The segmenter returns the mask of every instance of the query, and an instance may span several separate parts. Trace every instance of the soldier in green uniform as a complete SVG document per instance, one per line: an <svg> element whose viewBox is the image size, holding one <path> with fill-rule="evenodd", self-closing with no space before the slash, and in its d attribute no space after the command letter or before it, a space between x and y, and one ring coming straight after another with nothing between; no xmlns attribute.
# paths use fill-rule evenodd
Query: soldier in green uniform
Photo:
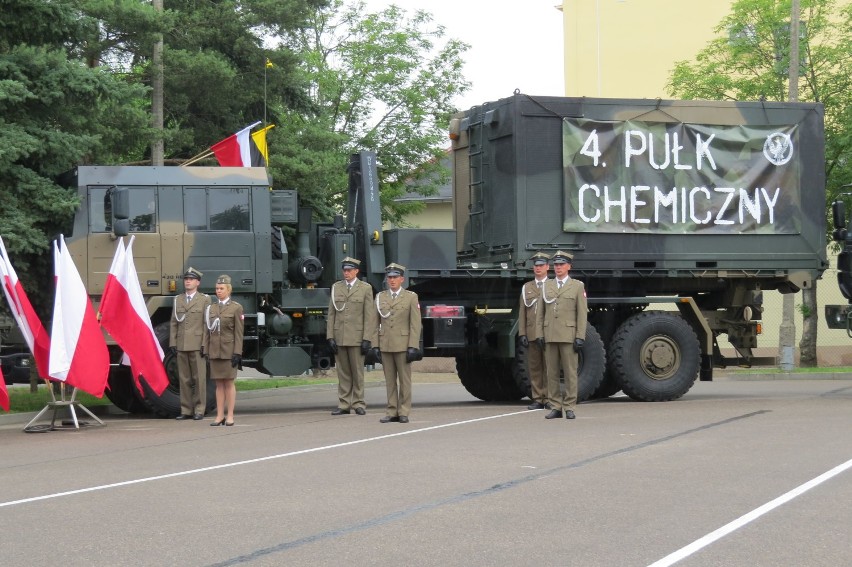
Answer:
<svg viewBox="0 0 852 567"><path fill-rule="evenodd" d="M215 288L217 301L206 308L205 315L206 332L204 339L205 352L209 359L211 376L216 384L217 418L210 426L234 426L234 412L236 392L234 380L237 376L237 370L242 369L241 356L244 334L244 314L242 305L230 299L232 289L231 278L227 275L220 275L217 279Z"/></svg>
<svg viewBox="0 0 852 567"><path fill-rule="evenodd" d="M574 258L569 252L557 251L552 256L555 278L547 280L543 286L541 300L543 304L537 315L538 332L536 338L540 342L544 341L547 378L547 390L551 411L546 415L546 419L560 418L564 414L567 419L574 419L578 387L578 354L583 348L587 325L587 302L583 283L568 276ZM560 389L560 370L564 376L565 390Z"/></svg>
<svg viewBox="0 0 852 567"><path fill-rule="evenodd" d="M206 412L206 362L203 357L202 344L205 329L203 320L205 310L210 302L209 296L197 291L201 281L202 273L191 267L184 274L185 293L175 297L173 313L170 323L170 350L177 356L179 377L181 413L175 418L179 420L191 419L201 420Z"/></svg>
<svg viewBox="0 0 852 567"><path fill-rule="evenodd" d="M388 284L388 289L377 294L375 299L376 309L379 317L378 338L382 364L386 382L388 404L385 416L379 420L383 423L397 421L408 424L411 405L411 362L423 358L419 348L422 325L417 294L401 288L404 277L405 267L395 263L386 266L386 277Z"/></svg>
<svg viewBox="0 0 852 567"><path fill-rule="evenodd" d="M527 349L527 367L531 388L531 398L532 402L527 408L531 410L544 409L547 403L545 352L538 342L529 340L531 336L534 340L537 335L536 326L536 314L541 308L541 288L547 280L549 256L539 251L531 257L535 279L524 284L521 291L519 310L519 343Z"/></svg>
<svg viewBox="0 0 852 567"><path fill-rule="evenodd" d="M332 287L328 313L326 338L331 349L335 356L339 384L338 391L338 407L332 411L332 415L349 414L352 409L359 415L366 415L366 404L364 398L364 368L365 356L372 347L377 327L377 315L373 303L373 291L369 284L358 279L360 260L346 256L342 262L343 280L336 282Z"/></svg>

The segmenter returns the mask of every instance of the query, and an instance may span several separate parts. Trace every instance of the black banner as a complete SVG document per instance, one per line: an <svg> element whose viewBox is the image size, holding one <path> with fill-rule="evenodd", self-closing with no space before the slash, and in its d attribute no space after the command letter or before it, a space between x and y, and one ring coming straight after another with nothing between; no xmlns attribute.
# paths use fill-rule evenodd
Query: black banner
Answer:
<svg viewBox="0 0 852 567"><path fill-rule="evenodd" d="M797 125L757 126L704 125L634 121L610 122L567 119L563 121L563 156L565 203L563 230L567 232L589 232L645 233L649 232L743 234L794 234L800 232L800 166L797 154Z"/></svg>

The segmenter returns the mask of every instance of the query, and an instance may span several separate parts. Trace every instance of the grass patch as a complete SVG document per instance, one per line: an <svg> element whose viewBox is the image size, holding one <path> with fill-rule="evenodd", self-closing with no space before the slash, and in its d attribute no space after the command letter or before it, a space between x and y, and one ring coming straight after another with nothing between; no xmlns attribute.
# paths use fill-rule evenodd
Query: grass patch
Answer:
<svg viewBox="0 0 852 567"><path fill-rule="evenodd" d="M235 384L237 391L246 391L264 389L271 389L311 385L337 383L336 377L334 378L322 378L318 379L314 378L309 379L299 378L281 378L259 379L236 379Z"/></svg>
<svg viewBox="0 0 852 567"><path fill-rule="evenodd" d="M0 415L7 413L16 413L37 412L43 409L51 399L47 385L39 383L37 392L31 393L28 387L12 387L7 385L7 389L10 399L10 412L4 412L0 407ZM244 391L264 389L271 389L320 384L338 383L336 377L332 378L311 379L297 378L259 379L239 379L235 381L237 391ZM112 405L106 394L100 399L78 390L75 399L87 407ZM70 388L66 390L66 400L70 400L71 390ZM59 400L59 394L56 394L56 399Z"/></svg>
<svg viewBox="0 0 852 567"><path fill-rule="evenodd" d="M829 373L848 373L852 372L852 367L797 367L789 371L785 371L779 368L773 367L757 367L746 369L737 369L729 367L729 371L733 374L806 374Z"/></svg>
<svg viewBox="0 0 852 567"><path fill-rule="evenodd" d="M39 384L37 392L31 393L28 387L7 387L10 399L10 413L35 412L42 410L51 399L50 393L48 387L43 383ZM87 407L110 405L111 401L105 396L100 399L78 390L75 399ZM66 400L70 400L71 396L71 389L66 389ZM59 400L60 396L56 393L56 399Z"/></svg>

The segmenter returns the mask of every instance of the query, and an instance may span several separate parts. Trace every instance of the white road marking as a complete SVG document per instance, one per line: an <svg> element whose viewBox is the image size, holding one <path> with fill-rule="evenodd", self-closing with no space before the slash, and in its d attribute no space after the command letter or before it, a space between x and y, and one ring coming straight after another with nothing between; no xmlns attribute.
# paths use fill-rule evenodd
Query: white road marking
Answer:
<svg viewBox="0 0 852 567"><path fill-rule="evenodd" d="M801 495L828 480L852 467L852 458L844 463L801 485L771 501L755 509L684 547L653 563L648 567L668 567L686 558L714 542L755 520L765 514Z"/></svg>
<svg viewBox="0 0 852 567"><path fill-rule="evenodd" d="M80 494L99 491L166 479L173 478L267 461L324 451L408 435L495 419L529 413L529 409L521 411L455 422L398 432L384 435L335 444L234 462L165 474L79 489L5 502L0 502L0 508L8 507Z"/></svg>

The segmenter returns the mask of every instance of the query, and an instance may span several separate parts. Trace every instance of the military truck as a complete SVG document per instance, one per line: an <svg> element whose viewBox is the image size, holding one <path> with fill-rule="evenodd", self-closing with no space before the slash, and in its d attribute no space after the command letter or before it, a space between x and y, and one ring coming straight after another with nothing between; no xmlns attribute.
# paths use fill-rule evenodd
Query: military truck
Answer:
<svg viewBox="0 0 852 567"><path fill-rule="evenodd" d="M420 266L421 254L433 244L415 231L404 237L411 244L389 251L395 260L415 268L408 275L424 306L425 352L456 356L460 380L473 395L485 399L513 399L529 392L524 349L516 341L518 299L522 282L533 277L526 260L537 251L568 250L575 256L571 275L585 281L591 323L581 360L580 399L623 391L635 400L658 401L680 398L698 378L711 381L714 367L775 362L753 355L761 328L763 291L793 293L812 286L826 268L823 108L818 104L792 103L681 101L536 97L517 95L478 106L456 116L451 125L455 228L447 237L455 238L455 260L437 269ZM456 321L429 320L428 308L449 303L439 311L459 314ZM718 338L726 334L734 356L723 355Z"/></svg>
<svg viewBox="0 0 852 567"><path fill-rule="evenodd" d="M575 258L571 275L586 283L590 323L580 363L579 399L608 396L621 389L634 400L659 401L680 398L698 379L711 381L714 368L768 362L754 355L761 324L763 291L793 293L812 286L826 267L823 110L820 104L677 101L514 96L459 112L450 125L454 218L454 230L382 229L376 155L366 151L350 159L347 210L331 221L319 222L299 202L296 190L273 190L265 169L205 167L78 167L75 186L83 203L66 242L97 305L119 235L134 233L136 266L155 331L165 345L174 296L181 291L183 270L190 265L203 273L201 291L212 292L216 275L231 275L234 296L246 309L246 327L243 363L272 375L292 375L333 366L335 360L324 338L330 285L339 277L340 259L351 255L363 260L361 276L377 290L383 288L383 266L392 261L407 266L407 285L419 295L423 320L422 351L426 357L454 357L462 385L482 400L515 400L530 395L524 348L517 340L521 284L533 277L528 260L536 251L569 250ZM137 393L114 345L108 395L117 406L131 411L147 407L166 417L179 411L175 360L168 354L164 361L172 384L162 396ZM726 334L732 356L725 355L718 341Z"/></svg>

